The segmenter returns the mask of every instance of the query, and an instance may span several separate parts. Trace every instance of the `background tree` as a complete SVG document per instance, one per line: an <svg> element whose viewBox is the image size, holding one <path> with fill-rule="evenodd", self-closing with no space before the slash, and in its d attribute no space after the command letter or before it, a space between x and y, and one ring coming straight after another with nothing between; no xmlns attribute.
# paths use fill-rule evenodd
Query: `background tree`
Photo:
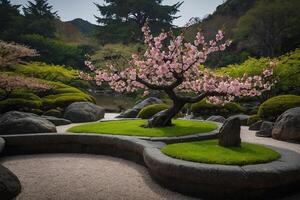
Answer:
<svg viewBox="0 0 300 200"><path fill-rule="evenodd" d="M104 25L100 29L98 33L104 43L109 42L125 42L136 41L136 39L142 39L142 32L140 31L147 20L150 26L155 28L154 32L159 32L163 28L167 28L171 27L172 21L177 18L175 15L182 3L177 3L173 5L162 5L163 0L138 0L140 1L132 0L106 0L104 5L95 4L100 12L102 16L98 17L96 15L97 21L100 25Z"/></svg>
<svg viewBox="0 0 300 200"><path fill-rule="evenodd" d="M19 12L18 8L19 10L20 5L12 5L10 1L8 0L0 0L0 38L10 40L16 37L22 32L23 18Z"/></svg>
<svg viewBox="0 0 300 200"><path fill-rule="evenodd" d="M102 69L97 69L89 62L86 63L91 70L94 71L96 83L108 82L111 88L119 92L133 92L139 89L145 90L147 95L148 90L157 90L165 92L173 102L172 107L156 115L150 119L147 127L151 128L156 127L169 126L173 117L181 110L186 103L195 103L207 97L213 103L222 103L234 100L234 97L241 96L256 96L261 95L262 91L269 89L272 83L268 78L273 74L272 68L264 70L262 76L249 77L245 75L241 78L232 78L228 76L219 76L207 70L200 69L199 65L204 63L208 55L214 52L223 51L231 43L228 41L224 43L222 41L224 37L222 31L218 32L214 40L210 40L209 42L205 42L203 34L198 32L196 37L193 43L185 42L183 35L175 36L171 33L168 34L164 32L160 33L158 37L153 37L148 26L142 28L145 39L145 43L148 47L145 53L141 55L133 55L129 67L122 71L118 71L116 67L110 65L110 70ZM91 76L82 77L89 80ZM169 39L171 44L165 45Z"/></svg>
<svg viewBox="0 0 300 200"><path fill-rule="evenodd" d="M23 8L23 10L26 20L26 32L30 34L37 34L48 37L54 37L56 29L55 24L55 20L59 18L58 17L57 12L52 12L53 8L53 7L48 4L48 0L34 0L33 2L29 1L27 6Z"/></svg>
<svg viewBox="0 0 300 200"><path fill-rule="evenodd" d="M271 57L280 55L296 48L300 43L300 1L296 0L263 0L255 2L257 4L252 8L239 20L236 33L236 37L241 40L245 40L239 44L253 53L262 56L271 56Z"/></svg>

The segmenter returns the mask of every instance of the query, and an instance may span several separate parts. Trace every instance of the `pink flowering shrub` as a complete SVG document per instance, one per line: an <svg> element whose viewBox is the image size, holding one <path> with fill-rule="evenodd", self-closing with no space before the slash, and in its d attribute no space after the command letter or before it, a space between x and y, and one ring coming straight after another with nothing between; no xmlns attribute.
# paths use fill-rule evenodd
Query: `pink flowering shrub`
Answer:
<svg viewBox="0 0 300 200"><path fill-rule="evenodd" d="M52 86L48 85L37 79L33 78L28 78L23 76L19 76L4 74L0 74L0 89L4 91L5 93L1 100L8 98L12 91L18 89L27 89L41 91L46 91L52 89Z"/></svg>
<svg viewBox="0 0 300 200"><path fill-rule="evenodd" d="M22 45L14 43L8 43L0 40L0 67L5 67L14 65L21 61L20 60L20 59L26 57L31 57L38 56L38 54L36 50L34 50Z"/></svg>
<svg viewBox="0 0 300 200"><path fill-rule="evenodd" d="M91 62L87 61L86 65L94 72L94 76L81 74L82 77L88 80L94 79L99 86L106 81L111 88L118 92L133 92L142 88L147 95L149 90L158 90L163 91L170 97L173 102L173 106L169 109L149 120L148 127L166 126L171 124L171 120L180 110L186 103L194 103L206 98L212 103L220 104L228 102L239 96L258 96L264 91L270 89L272 82L270 78L273 73L273 63L265 70L261 76L256 76L250 77L245 74L242 78L232 78L228 76L218 76L208 69L201 70L199 66L205 62L209 54L219 51L223 51L230 45L231 41L224 41L224 36L222 31L218 31L214 40L206 42L203 34L198 32L193 43L185 42L183 34L175 36L171 33L162 32L156 37L152 36L149 28L146 24L142 30L144 34L145 42L147 49L143 55L133 55L129 67L122 71L118 71L116 67L110 65L109 69L98 69L93 66Z"/></svg>

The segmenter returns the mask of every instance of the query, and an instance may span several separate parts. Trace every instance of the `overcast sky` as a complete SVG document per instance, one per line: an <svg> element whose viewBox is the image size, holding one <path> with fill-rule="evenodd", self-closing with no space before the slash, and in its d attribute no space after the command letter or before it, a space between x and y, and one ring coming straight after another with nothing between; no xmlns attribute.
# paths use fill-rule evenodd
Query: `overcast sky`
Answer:
<svg viewBox="0 0 300 200"><path fill-rule="evenodd" d="M75 18L81 18L89 21L92 23L96 24L96 21L94 15L99 15L99 11L98 13L96 7L93 3L94 2L101 4L103 4L104 0L49 0L49 2L53 7L56 12L57 10L59 15L62 21L67 21L72 20ZM198 17L202 18L208 14L213 13L218 5L219 5L225 0L183 0L184 2L182 6L180 7L180 11L177 15L182 16L178 19L174 20L173 24L178 26L182 26L192 17ZM11 0L12 4L19 4L26 5L28 0ZM162 4L172 4L176 3L181 0L164 0Z"/></svg>

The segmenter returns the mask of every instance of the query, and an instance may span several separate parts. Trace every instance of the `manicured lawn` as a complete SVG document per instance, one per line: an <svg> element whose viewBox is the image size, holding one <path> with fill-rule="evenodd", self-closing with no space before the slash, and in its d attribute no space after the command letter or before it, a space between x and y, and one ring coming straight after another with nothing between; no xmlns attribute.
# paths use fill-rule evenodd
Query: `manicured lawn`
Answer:
<svg viewBox="0 0 300 200"><path fill-rule="evenodd" d="M68 130L69 132L78 133L91 133L104 134L121 135L136 136L159 137L167 137L188 135L192 134L209 132L216 129L217 125L211 122L206 122L186 120L173 120L173 126L160 128L143 128L142 126L146 124L148 120L121 120L117 121L112 121L92 123L73 127Z"/></svg>
<svg viewBox="0 0 300 200"><path fill-rule="evenodd" d="M219 146L217 140L205 140L207 141L192 142L184 143L180 143L168 145L162 148L162 152L167 155L175 158L190 161L202 163L214 164L233 165L242 165L264 163L269 162L280 158L280 154L273 150L269 148L259 145L246 143L242 143L242 148L226 148Z"/></svg>

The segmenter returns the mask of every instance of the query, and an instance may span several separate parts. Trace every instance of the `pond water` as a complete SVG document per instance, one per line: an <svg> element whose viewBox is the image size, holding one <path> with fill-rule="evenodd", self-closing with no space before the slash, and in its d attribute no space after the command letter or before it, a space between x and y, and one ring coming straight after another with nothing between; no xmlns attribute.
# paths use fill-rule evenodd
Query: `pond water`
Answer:
<svg viewBox="0 0 300 200"><path fill-rule="evenodd" d="M132 107L134 106L136 101L134 98L120 95L116 96L117 95L109 95L101 93L95 93L91 95L96 99L96 104L100 106L105 108L108 111L115 112L119 112Z"/></svg>

